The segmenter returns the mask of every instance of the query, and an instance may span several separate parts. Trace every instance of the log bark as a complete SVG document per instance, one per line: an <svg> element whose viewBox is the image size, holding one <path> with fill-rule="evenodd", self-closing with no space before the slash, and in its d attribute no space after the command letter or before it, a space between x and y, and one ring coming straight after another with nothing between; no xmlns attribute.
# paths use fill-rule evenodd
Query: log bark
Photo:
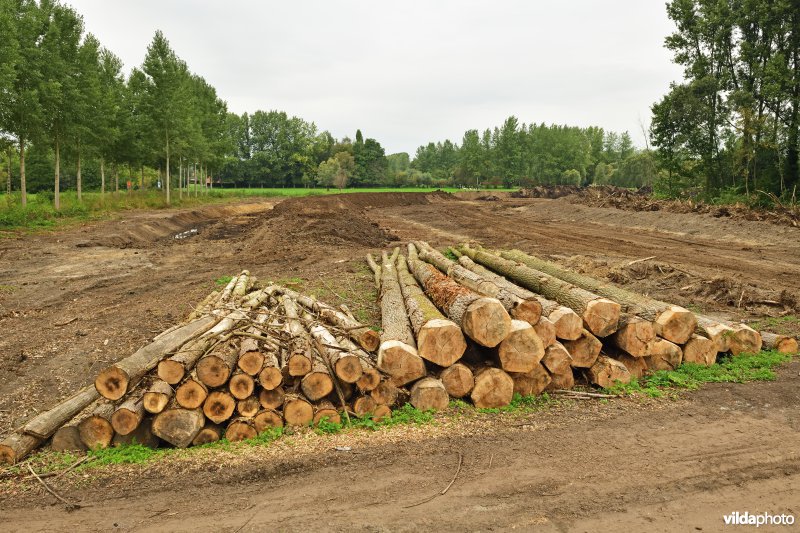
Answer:
<svg viewBox="0 0 800 533"><path fill-rule="evenodd" d="M284 329L290 338L288 345L287 363L289 375L295 377L302 376L311 371L312 361L311 341L308 332L299 319L299 311L294 300L284 295L280 300L286 318Z"/></svg>
<svg viewBox="0 0 800 533"><path fill-rule="evenodd" d="M531 371L524 373L517 373L511 374L514 384L514 393L519 394L524 397L529 396L537 396L544 392L552 380L550 375L543 365L537 363Z"/></svg>
<svg viewBox="0 0 800 533"><path fill-rule="evenodd" d="M360 419L372 414L377 406L377 404L371 396L367 395L365 396L361 396L355 399L352 404L352 410Z"/></svg>
<svg viewBox="0 0 800 533"><path fill-rule="evenodd" d="M538 365L545 353L544 345L533 327L527 322L520 320L512 320L510 334L492 351L499 362L501 368L507 372L522 373L531 372Z"/></svg>
<svg viewBox="0 0 800 533"><path fill-rule="evenodd" d="M158 414L164 410L174 396L174 391L170 385L161 379L155 379L143 396L143 405L146 412L153 414Z"/></svg>
<svg viewBox="0 0 800 533"><path fill-rule="evenodd" d="M216 324L217 319L213 317L203 317L192 322L155 341L140 349L132 355L101 371L95 380L95 386L100 395L111 400L118 400L123 396L148 372L157 366L161 359L195 337L207 331Z"/></svg>
<svg viewBox="0 0 800 533"><path fill-rule="evenodd" d="M603 388L608 388L618 383L629 383L631 379L631 374L623 363L604 355L600 355L592 366L587 370L587 375L591 383L595 384Z"/></svg>
<svg viewBox="0 0 800 533"><path fill-rule="evenodd" d="M236 406L236 401L229 393L219 390L210 392L203 405L203 413L212 422L219 424L231 418Z"/></svg>
<svg viewBox="0 0 800 533"><path fill-rule="evenodd" d="M111 444L114 434L114 429L110 421L112 415L115 409L113 403L108 401L98 402L97 406L91 413L91 414L79 422L78 427L81 440L88 449L93 450L106 448Z"/></svg>
<svg viewBox="0 0 800 533"><path fill-rule="evenodd" d="M595 335L602 337L612 334L617 328L621 310L620 304L540 271L531 268L521 263L517 263L499 256L478 250L474 250L466 246L459 249L475 261L510 279L528 289L538 293L576 311L581 317L586 328Z"/></svg>
<svg viewBox="0 0 800 533"><path fill-rule="evenodd" d="M337 335L336 339L340 346L355 355L359 357L362 370L362 375L355 384L359 391L363 393L371 391L378 386L383 378L381 374L376 368L377 360L376 356L363 350L345 336Z"/></svg>
<svg viewBox="0 0 800 533"><path fill-rule="evenodd" d="M397 262L397 271L409 319L416 336L417 351L422 358L440 366L446 367L451 365L460 359L466 349L466 341L460 327L455 323L447 319L425 295L423 291L409 271L405 257L399 256Z"/></svg>
<svg viewBox="0 0 800 533"><path fill-rule="evenodd" d="M130 394L125 401L118 406L111 417L111 424L116 433L124 436L129 434L136 430L144 418L143 391L138 394Z"/></svg>
<svg viewBox="0 0 800 533"><path fill-rule="evenodd" d="M229 341L218 345L210 352L202 356L197 362L195 370L197 376L200 381L210 388L220 387L226 384L230 378L236 366L238 359L238 353L234 346Z"/></svg>
<svg viewBox="0 0 800 533"><path fill-rule="evenodd" d="M23 433L42 439L50 438L58 429L93 402L99 398L99 394L94 386L90 386L85 387L75 394L66 399L47 411L39 414L26 423L23 429Z"/></svg>
<svg viewBox="0 0 800 533"><path fill-rule="evenodd" d="M409 244L408 267L431 301L451 319L463 329L464 334L480 345L492 348L496 346L507 337L511 329L511 318L500 301L494 298L485 297L461 285L441 272L433 266L416 258L416 249L413 244Z"/></svg>
<svg viewBox="0 0 800 533"><path fill-rule="evenodd" d="M211 443L218 442L222 438L224 431L222 426L208 422L196 435L191 442L191 446L200 446Z"/></svg>
<svg viewBox="0 0 800 533"><path fill-rule="evenodd" d="M568 372L571 374L572 358L569 352L564 346L563 344L557 342L545 349L545 353L541 361L541 363L550 373L557 374Z"/></svg>
<svg viewBox="0 0 800 533"><path fill-rule="evenodd" d="M541 317L539 321L533 326L536 333L540 338L542 343L545 348L555 343L557 338L555 325L548 317Z"/></svg>
<svg viewBox="0 0 800 533"><path fill-rule="evenodd" d="M315 324L310 327L310 333L316 344L318 352L325 361L327 365L339 379L347 383L356 383L363 373L360 357L345 350L339 344L336 339L327 328L320 324ZM321 397L311 400L315 401Z"/></svg>
<svg viewBox="0 0 800 533"><path fill-rule="evenodd" d="M717 353L717 347L715 343L707 338L694 333L687 343L682 346L683 358L683 363L693 363L705 366L712 366L716 361Z"/></svg>
<svg viewBox="0 0 800 533"><path fill-rule="evenodd" d="M190 445L200 432L206 426L206 419L201 410L197 409L169 408L154 417L152 424L153 433L163 440L178 448L185 448Z"/></svg>
<svg viewBox="0 0 800 533"><path fill-rule="evenodd" d="M471 391L474 386L474 376L472 370L467 366L461 363L456 363L442 371L439 377L446 390L448 395L454 398L461 398L467 396Z"/></svg>
<svg viewBox="0 0 800 533"><path fill-rule="evenodd" d="M641 379L648 371L648 365L646 360L650 357L635 357L627 353L621 352L613 354L613 358L622 363L626 367L632 378Z"/></svg>
<svg viewBox="0 0 800 533"><path fill-rule="evenodd" d="M285 402L285 394L283 388L279 387L278 388L271 390L264 389L260 390L258 395L261 406L265 409L278 410Z"/></svg>
<svg viewBox="0 0 800 533"><path fill-rule="evenodd" d="M723 324L708 317L702 315L698 315L696 333L713 341L718 352L722 353L730 351L730 343L735 334L733 327L729 325Z"/></svg>
<svg viewBox="0 0 800 533"><path fill-rule="evenodd" d="M569 353L572 359L572 368L590 368L596 361L602 348L602 343L587 330L584 330L580 338L573 341L565 341L562 343Z"/></svg>
<svg viewBox="0 0 800 533"><path fill-rule="evenodd" d="M253 419L249 418L241 417L233 420L227 426L225 433L225 438L230 442L237 442L249 439L255 438L257 433Z"/></svg>
<svg viewBox="0 0 800 533"><path fill-rule="evenodd" d="M620 328L610 338L611 343L623 351L634 357L644 357L649 355L652 349L652 345L656 338L655 330L652 323L637 317L626 316L620 320Z"/></svg>
<svg viewBox="0 0 800 533"><path fill-rule="evenodd" d="M653 345L650 356L646 357L645 361L650 371L654 371L665 370L670 371L676 369L682 363L683 357L683 352L681 347L664 339L657 338Z"/></svg>
<svg viewBox="0 0 800 533"><path fill-rule="evenodd" d="M571 368L558 372L551 372L551 383L547 386L546 391L565 390L572 389L575 385L575 380L572 368Z"/></svg>
<svg viewBox="0 0 800 533"><path fill-rule="evenodd" d="M494 283L524 300L535 300L541 305L541 316L549 319L556 326L556 334L559 339L574 340L579 337L583 328L583 321L573 310L554 301L545 298L525 288L515 284L498 274L473 261L470 257L463 255L460 251L450 248L459 258L459 264Z"/></svg>
<svg viewBox="0 0 800 533"><path fill-rule="evenodd" d="M258 375L259 382L264 389L272 390L280 387L283 382L283 374L280 363L277 356L271 352L267 352L264 356L262 368ZM305 365L303 375L307 374L310 370L310 365L306 371ZM291 376L291 364L289 364L289 373Z"/></svg>
<svg viewBox="0 0 800 533"><path fill-rule="evenodd" d="M676 343L685 343L694 331L696 326L696 319L693 313L683 308L639 294L593 278L565 269L554 263L536 258L517 250L512 250L499 254L505 258L522 263L529 267L560 279L591 292L612 300L623 306L623 311L631 315L635 315L654 323L658 333L661 337Z"/></svg>
<svg viewBox="0 0 800 533"><path fill-rule="evenodd" d="M248 397L237 401L236 411L241 417L250 418L255 417L261 409L260 401L257 396L250 396Z"/></svg>
<svg viewBox="0 0 800 533"><path fill-rule="evenodd" d="M276 428L283 427L284 423L283 418L279 412L273 409L264 409L258 412L254 418L254 422L256 430L259 434L270 428Z"/></svg>
<svg viewBox="0 0 800 533"><path fill-rule="evenodd" d="M798 341L794 338L769 332L760 332L763 342L763 348L770 350L774 350L784 354L798 354Z"/></svg>
<svg viewBox="0 0 800 533"><path fill-rule="evenodd" d="M175 400L180 407L187 409L196 409L202 407L208 396L208 388L205 384L201 382L197 376L196 371L193 370L191 374L187 376L175 392Z"/></svg>
<svg viewBox="0 0 800 533"><path fill-rule="evenodd" d="M23 459L42 444L44 440L33 436L17 433L12 433L0 442L0 464L14 465Z"/></svg>
<svg viewBox="0 0 800 533"><path fill-rule="evenodd" d="M514 381L507 373L500 369L488 367L478 370L475 374L475 385L470 395L474 405L478 408L497 408L509 405L513 398L514 388Z"/></svg>
<svg viewBox="0 0 800 533"><path fill-rule="evenodd" d="M136 429L125 435L119 433L115 434L112 440L112 446L123 446L137 444L148 448L155 449L160 445L160 439L152 432L152 419L144 418Z"/></svg>
<svg viewBox="0 0 800 533"><path fill-rule="evenodd" d="M56 452L82 452L87 450L86 446L81 440L77 424L67 424L58 429L54 434L51 441L51 449Z"/></svg>
<svg viewBox="0 0 800 533"><path fill-rule="evenodd" d="M376 404L381 405L386 405L391 407L397 404L400 396L400 389L389 382L383 381L380 385L370 392L370 396L374 399Z"/></svg>
<svg viewBox="0 0 800 533"><path fill-rule="evenodd" d="M214 339L208 338L199 338L186 344L174 355L159 362L157 373L159 378L170 385L176 385L180 383L189 371L190 373L197 361L206 351Z"/></svg>
<svg viewBox="0 0 800 533"><path fill-rule="evenodd" d="M331 402L327 401L320 401L314 407L314 416L313 421L314 425L319 425L323 419L330 423L337 424L341 424L341 418L339 412Z"/></svg>
<svg viewBox="0 0 800 533"><path fill-rule="evenodd" d="M374 278L376 289L379 295L381 291L381 283L382 275L381 266L377 264L376 259L370 254L366 254L366 260L370 268L374 274Z"/></svg>
<svg viewBox="0 0 800 533"><path fill-rule="evenodd" d="M515 319L525 321L532 325L536 324L542 315L542 306L536 298L522 299L514 293L507 290L490 279L485 278L456 262L449 259L425 242L415 242L420 259L431 264L458 283L480 295L494 298L500 301L510 316Z"/></svg>
<svg viewBox="0 0 800 533"><path fill-rule="evenodd" d="M294 394L287 394L283 410L283 414L286 424L290 426L306 426L313 422L313 406L306 399Z"/></svg>
<svg viewBox="0 0 800 533"><path fill-rule="evenodd" d="M252 376L238 369L231 377L228 383L228 390L235 399L242 400L251 396L255 389L255 381Z"/></svg>
<svg viewBox="0 0 800 533"><path fill-rule="evenodd" d="M416 382L411 390L410 397L410 403L416 408L422 411L445 409L449 403L449 396L442 382L435 378L427 377Z"/></svg>

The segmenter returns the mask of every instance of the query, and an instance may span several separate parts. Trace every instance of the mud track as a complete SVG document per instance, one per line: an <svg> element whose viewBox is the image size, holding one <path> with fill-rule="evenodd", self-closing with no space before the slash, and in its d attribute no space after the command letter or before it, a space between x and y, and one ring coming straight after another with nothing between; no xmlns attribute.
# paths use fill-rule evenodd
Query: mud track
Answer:
<svg viewBox="0 0 800 533"><path fill-rule="evenodd" d="M468 239L490 246L515 247L551 257L567 265L685 305L696 305L711 313L750 319L796 312L800 281L800 229L759 222L660 212L630 212L571 204L563 199L461 200L445 195L357 194L289 200L253 202L201 209L129 214L119 219L53 233L0 240L0 434L88 382L105 365L124 356L181 317L214 287L213 279L247 268L260 278L297 284L334 302L343 297L367 321L377 322L371 275L363 264L364 253L421 238L440 246ZM502 419L469 435L440 435L397 443L363 443L350 454L326 452L322 461L288 453L275 457L254 457L247 465L164 472L155 467L70 487L70 495L95 505L69 515L48 504L52 499L37 491L0 495L0 519L10 530L83 529L170 530L206 529L255 531L278 524L281 530L539 529L543 531L720 530L722 513L741 511L800 514L800 364L787 365L776 383L710 386L679 401L665 401L646 406L617 402L534 416L529 426ZM464 469L450 491L428 504L403 508L443 488L453 476L459 451L464 457ZM174 234L196 227L198 236L175 241ZM652 256L656 258L628 266L631 261Z"/></svg>

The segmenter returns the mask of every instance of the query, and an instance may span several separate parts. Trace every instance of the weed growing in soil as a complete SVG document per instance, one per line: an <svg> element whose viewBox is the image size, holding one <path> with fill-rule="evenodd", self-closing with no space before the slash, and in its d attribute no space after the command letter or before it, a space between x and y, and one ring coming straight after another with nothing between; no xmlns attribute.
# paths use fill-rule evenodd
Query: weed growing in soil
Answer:
<svg viewBox="0 0 800 533"><path fill-rule="evenodd" d="M769 317L750 323L750 326L758 331L769 330L779 334L792 335L796 334L797 330L800 326L800 317L793 315L785 315L787 316L773 317Z"/></svg>
<svg viewBox="0 0 800 533"><path fill-rule="evenodd" d="M385 427L413 424L421 425L433 422L434 416L432 411L421 411L408 404L392 411L392 415L378 422L374 421L369 413L361 417L351 417L349 424L345 420L340 423L331 422L325 417L315 428L316 434L336 434L346 429L357 428L375 430Z"/></svg>
<svg viewBox="0 0 800 533"><path fill-rule="evenodd" d="M233 278L232 276L223 276L213 281L217 287L223 287L227 285Z"/></svg>
<svg viewBox="0 0 800 533"><path fill-rule="evenodd" d="M773 381L776 377L774 368L781 364L791 360L792 356L774 351L764 351L757 354L744 354L734 357L726 357L709 367L692 363L686 363L672 371L659 371L638 380L634 379L628 384L618 384L605 390L613 394L627 394L640 393L654 398L663 396L671 390L697 390L702 384L719 382L742 383L750 381Z"/></svg>
<svg viewBox="0 0 800 533"><path fill-rule="evenodd" d="M538 411L551 406L558 401L545 392L539 396L522 396L518 393L515 393L510 404L506 406L498 408L491 408L477 409L478 413L494 414L516 412L529 412Z"/></svg>

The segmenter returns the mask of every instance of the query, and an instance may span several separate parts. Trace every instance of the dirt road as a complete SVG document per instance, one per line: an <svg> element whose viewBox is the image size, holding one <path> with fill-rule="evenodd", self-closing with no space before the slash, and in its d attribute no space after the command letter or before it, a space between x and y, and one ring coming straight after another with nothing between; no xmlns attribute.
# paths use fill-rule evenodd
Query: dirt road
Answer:
<svg viewBox="0 0 800 533"><path fill-rule="evenodd" d="M420 237L440 246L471 238L490 246L515 247L545 255L574 267L684 305L696 305L708 312L750 318L796 312L800 285L800 229L754 222L658 212L630 212L576 205L560 200L462 201L443 195L368 194L247 203L187 211L130 214L121 219L53 233L0 241L0 372L0 433L84 384L103 366L125 355L182 316L214 286L213 279L247 268L261 278L297 284L330 300L346 299L363 320L377 320L371 277L363 263L363 254ZM349 453L324 452L324 467L297 449L230 462L235 466L177 466L165 473L156 467L120 470L119 477L64 481L71 496L94 506L69 514L49 505L52 499L35 489L0 496L0 518L9 530L79 529L186 530L199 526L215 530L258 530L277 525L279 530L539 529L546 531L720 530L723 512L741 511L800 514L800 396L797 362L783 369L778 383L708 387L679 401L661 401L645 407L624 402L571 408L534 416L529 426L509 419L485 423L476 432L444 431L389 445L379 438L361 442ZM451 490L428 504L404 508L444 488L454 475L460 452L464 465ZM177 241L171 237L194 227L199 236ZM629 266L630 261L651 256L656 258Z"/></svg>

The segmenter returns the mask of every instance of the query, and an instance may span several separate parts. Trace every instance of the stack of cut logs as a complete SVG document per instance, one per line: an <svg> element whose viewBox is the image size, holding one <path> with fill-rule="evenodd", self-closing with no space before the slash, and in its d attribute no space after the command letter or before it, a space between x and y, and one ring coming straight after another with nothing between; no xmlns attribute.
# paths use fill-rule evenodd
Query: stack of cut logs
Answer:
<svg viewBox="0 0 800 533"><path fill-rule="evenodd" d="M446 408L451 398L467 398L478 408L495 408L510 404L515 393L529 397L549 390L567 394L578 382L606 387L658 370L672 370L683 362L712 365L720 353L755 353L764 347L792 354L798 352L797 340L715 319L602 282L515 250L494 252L467 245L450 248L452 260L422 241L408 244L407 255L383 253L379 262L369 254L367 260L375 275L382 318L380 334L356 320L345 305L338 308L279 285L259 286L246 270L224 288L209 295L183 323L166 330L134 354L101 371L93 384L33 419L0 442L0 462L14 463L48 441L54 450L86 450L135 441L152 447L164 442L177 447L207 444L223 438L234 441L252 438L272 427L316 425L325 420L337 423L352 416L380 419L391 416L392 409L407 402L421 410Z"/></svg>

